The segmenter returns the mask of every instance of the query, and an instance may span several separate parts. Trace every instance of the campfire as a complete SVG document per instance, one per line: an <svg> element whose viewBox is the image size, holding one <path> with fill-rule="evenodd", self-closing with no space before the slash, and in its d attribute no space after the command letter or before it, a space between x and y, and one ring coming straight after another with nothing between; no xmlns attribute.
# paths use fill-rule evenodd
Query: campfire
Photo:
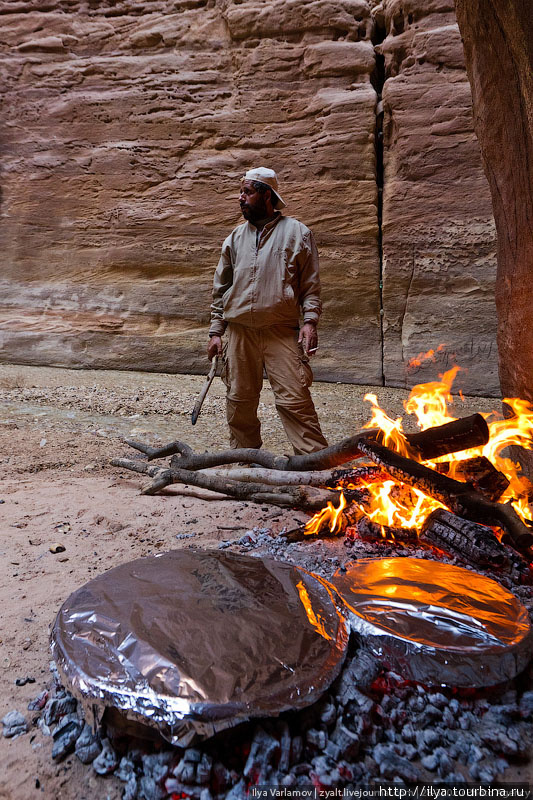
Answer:
<svg viewBox="0 0 533 800"><path fill-rule="evenodd" d="M459 784L467 780L490 783L510 765L528 760L533 740L533 704L530 617L533 613L531 485L508 452L509 445L533 448L533 409L520 400L505 400L513 416L476 414L458 419L450 411L456 367L435 382L414 387L405 405L406 419L391 419L370 394L371 419L360 433L309 456L280 456L258 449L198 454L182 441L156 448L136 440L128 442L141 456L113 459L113 465L151 477L143 493L154 494L174 483L213 490L226 497L305 510L315 515L299 528L274 534L266 528L235 541L242 549L265 549L276 569L296 573L288 595L297 612L283 610L280 623L267 623L281 593L275 588L265 599L266 633L250 631L251 675L258 671L258 656L287 670L287 654L280 655L266 640L279 629L300 655L309 651L297 643L304 628L326 649L337 641L325 627L324 604L312 595L314 583L326 592L334 621L340 613L351 631L349 643L342 637L342 670L331 669L322 685L313 678L312 705L289 703L256 719L226 728L223 704L215 697L217 713L206 737L199 726L198 742L167 735L168 741L136 738L131 707L113 700L100 722L95 709L114 694L137 698L138 711L161 690L161 676L171 676L169 657L176 655L175 673L183 672L183 654L174 652L190 636L194 658L204 651L210 666L198 674L217 677L229 659L212 657L213 631L223 631L222 644L228 647L243 609L255 614L257 585L264 589L265 579L254 580L252 597L240 604L228 562L263 568L261 552L247 560L234 553L177 551L127 564L92 581L65 602L56 622L54 652L62 673L69 678L65 654L76 637L57 637L61 619L88 626L78 637L82 682L68 681L95 718L85 719L77 700L61 687L55 697L36 699L45 733L55 722L53 758L59 762L73 752L100 775L114 774L125 783L124 799L247 798L256 786L309 789L315 793L398 780L410 785L434 779ZM88 641L102 659L114 654L132 686L99 677L119 674L115 668L97 671L95 692L88 692L85 651ZM92 613L108 592L100 589L107 582L139 629L140 660L131 666L132 625L114 620L119 604L111 593L111 613ZM162 657L147 658L144 649L151 635L160 646L159 616L175 625ZM223 592L218 581L204 579L190 559L225 565L223 575L230 581ZM145 570L152 570L162 598L150 622L148 608L157 594L147 583ZM224 601L224 622L205 624L205 609ZM200 576L201 592L212 592L207 606L198 603L187 582ZM162 718L172 705L165 693L157 710ZM134 587L135 607L131 605L132 579L139 579L148 597ZM158 664L153 687L142 670ZM161 581L162 568L168 562L168 586ZM185 673L184 685L196 687L196 671L191 681ZM80 615L73 598L88 605ZM239 677L243 669L240 651L235 673ZM288 619L297 625L297 636L287 627ZM456 565L457 560L475 566L468 570ZM115 576L126 576L123 592ZM262 681L248 682L253 692ZM163 723L155 728L166 736Z"/></svg>
<svg viewBox="0 0 533 800"><path fill-rule="evenodd" d="M372 416L365 428L379 433L378 441L395 453L420 463L455 480L468 483L489 500L510 503L525 524L532 525L528 502L533 487L527 478L521 474L520 465L501 453L512 444L531 449L533 439L533 409L524 401L506 398L504 402L512 409L513 416L507 419L498 418L496 414L487 420L488 441L484 444L434 458L423 459L404 431L402 418L391 419L379 405L376 394L367 394L364 399L372 404ZM402 487L390 474L398 469L394 457L388 463L386 453L370 446L368 456L383 467L368 474L368 470L357 471L341 480L340 484L348 490L362 488L368 490L364 502L357 503L363 519L371 521L379 529L383 537L394 536L394 530L423 530L430 515L439 509L447 509L447 504L438 498L440 484L436 481L434 487L426 485L422 489L423 478L417 478L417 474L403 476L404 483L409 483L409 488ZM456 418L450 414L448 407L453 401L451 389L459 368L455 367L442 375L440 381L415 386L404 406L407 414L414 416L421 431L425 431L454 422ZM347 504L343 494L338 509L330 506L314 516L306 526L307 533L316 534L326 527L332 532L341 532L344 522L342 513Z"/></svg>
<svg viewBox="0 0 533 800"><path fill-rule="evenodd" d="M311 536L345 535L350 538L375 539L422 543L458 555L475 566L496 565L528 582L533 554L533 524L529 509L533 487L509 452L509 446L533 448L533 408L522 399L504 398L510 417L495 413L458 418L451 413L452 386L460 367L453 367L436 381L415 386L404 405L407 417L392 419L380 406L375 393L364 396L371 407L371 418L359 434L309 456L278 456L262 450L242 450L197 454L186 444L178 441L157 449L133 440L127 443L146 456L147 460L116 458L112 464L149 475L153 480L143 493L154 494L173 482L210 489L232 498L317 511L304 527L285 534L289 542ZM219 468L239 462L259 464L261 468ZM172 455L169 468L153 465L149 462ZM417 432L405 431L406 418L416 422ZM351 469L331 469L358 459L358 463ZM419 356L420 361L431 356L432 352Z"/></svg>

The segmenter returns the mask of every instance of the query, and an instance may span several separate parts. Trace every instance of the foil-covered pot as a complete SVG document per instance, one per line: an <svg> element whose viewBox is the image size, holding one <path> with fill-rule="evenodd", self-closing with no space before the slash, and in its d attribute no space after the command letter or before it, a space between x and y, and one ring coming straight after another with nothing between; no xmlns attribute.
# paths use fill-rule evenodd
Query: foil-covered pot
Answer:
<svg viewBox="0 0 533 800"><path fill-rule="evenodd" d="M333 592L325 581L291 564L227 552L186 549L136 560L107 571L73 593L61 607L51 633L52 654L70 689L80 698L87 712L99 718L106 708L118 709L126 718L152 726L173 744L184 746L252 717L272 716L286 710L301 708L317 700L339 673L346 651L348 634L344 618L337 609Z"/></svg>
<svg viewBox="0 0 533 800"><path fill-rule="evenodd" d="M351 630L361 635L366 646L388 666L405 678L428 684L449 685L461 687L479 687L493 685L513 678L526 667L531 657L533 639L528 612L516 597L495 581L475 572L437 561L408 558L361 559L345 571L338 570L330 581L345 603Z"/></svg>

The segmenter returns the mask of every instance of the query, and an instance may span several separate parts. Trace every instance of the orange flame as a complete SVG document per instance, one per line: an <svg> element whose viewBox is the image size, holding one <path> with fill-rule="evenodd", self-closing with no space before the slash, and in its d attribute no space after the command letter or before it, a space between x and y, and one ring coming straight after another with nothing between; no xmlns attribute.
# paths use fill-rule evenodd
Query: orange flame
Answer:
<svg viewBox="0 0 533 800"><path fill-rule="evenodd" d="M343 511L347 504L343 492L340 493L339 504L337 510L329 500L327 506L310 519L303 530L306 535L312 535L318 533L323 527L327 526L332 533L341 528L341 524L340 519Z"/></svg>
<svg viewBox="0 0 533 800"><path fill-rule="evenodd" d="M463 460L483 455L511 481L500 502L512 502L518 514L525 520L530 520L529 500L533 495L533 486L527 478L521 474L520 465L501 453L511 445L518 445L527 449L533 449L533 406L525 400L504 398L504 402L512 409L513 416L506 419L496 412L482 415L487 418L490 435L487 445L425 462L429 466L435 468L439 461L450 461L449 476L455 477L455 466ZM444 505L415 488L400 488L394 480L377 482L367 481L363 484L370 492L370 502L358 506L377 525L404 528L419 528L430 512ZM438 377L440 380L414 386L404 406L407 414L414 415L421 430L441 425L456 419L449 411L448 405L454 401L450 390L460 367L454 367ZM382 433L381 441L390 448L403 455L409 455L409 448L404 434L402 417L392 419L380 408L376 394L367 394L364 399L372 404L371 418L364 428L377 429ZM346 502L343 495L338 510L330 503L307 523L305 533L316 533L327 524L332 533L341 523L341 514ZM431 357L433 351L420 355L417 359Z"/></svg>

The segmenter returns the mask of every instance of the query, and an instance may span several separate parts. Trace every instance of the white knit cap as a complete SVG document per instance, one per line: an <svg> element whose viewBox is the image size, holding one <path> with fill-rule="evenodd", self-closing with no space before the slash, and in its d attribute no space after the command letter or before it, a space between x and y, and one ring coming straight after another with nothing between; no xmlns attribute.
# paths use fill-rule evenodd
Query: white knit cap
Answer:
<svg viewBox="0 0 533 800"><path fill-rule="evenodd" d="M263 167L260 167L248 170L241 180L257 181L267 185L274 191L278 199L278 201L272 206L276 209L280 209L286 207L286 204L281 197L278 190L278 180L275 171L271 169Z"/></svg>

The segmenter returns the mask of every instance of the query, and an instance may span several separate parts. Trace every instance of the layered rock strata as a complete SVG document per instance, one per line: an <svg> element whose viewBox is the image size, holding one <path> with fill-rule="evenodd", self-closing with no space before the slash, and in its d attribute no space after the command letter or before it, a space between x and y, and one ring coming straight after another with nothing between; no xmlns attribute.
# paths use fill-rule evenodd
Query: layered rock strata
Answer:
<svg viewBox="0 0 533 800"><path fill-rule="evenodd" d="M533 19L531 3L527 0L457 0L457 14L463 37L469 77L472 85L476 128L492 195L498 236L498 276L496 297L498 312L498 342L502 391L505 397L520 397L533 403L533 328L531 321L533 302Z"/></svg>
<svg viewBox="0 0 533 800"><path fill-rule="evenodd" d="M314 229L322 256L325 307L318 377L372 383L380 381L379 275L374 148L376 94L369 80L375 64L369 3L365 0L244 2L233 0L153 1L140 7L134 2L1 2L2 28L0 35L3 105L2 240L6 243L2 268L0 327L3 360L23 363L171 371L205 371L205 349L212 277L223 238L241 221L237 200L239 178L249 166L265 165L277 168L288 210Z"/></svg>
<svg viewBox="0 0 533 800"><path fill-rule="evenodd" d="M495 303L495 234L490 197L473 128L470 89L464 67L461 41L452 0L386 0L374 11L387 36L378 48L384 58L385 83L383 88L384 176L383 213L383 310L384 372L387 385L403 386L431 379L456 363L463 368L455 383L469 394L498 395ZM410 359L443 344L433 359L409 367Z"/></svg>
<svg viewBox="0 0 533 800"><path fill-rule="evenodd" d="M315 375L322 379L410 386L457 362L468 369L459 381L466 393L497 394L494 302L494 236L489 197L471 124L470 94L451 0L286 0L154 0L147 2L1 2L0 52L3 156L0 232L4 246L0 284L0 358L4 361L69 366L203 372L212 276L222 240L240 220L237 202L238 179L252 164L277 168L288 210L315 230L322 260L324 311ZM410 357L441 344L446 345L427 368L408 370ZM383 92L384 173L376 134ZM384 175L382 232L378 187Z"/></svg>

